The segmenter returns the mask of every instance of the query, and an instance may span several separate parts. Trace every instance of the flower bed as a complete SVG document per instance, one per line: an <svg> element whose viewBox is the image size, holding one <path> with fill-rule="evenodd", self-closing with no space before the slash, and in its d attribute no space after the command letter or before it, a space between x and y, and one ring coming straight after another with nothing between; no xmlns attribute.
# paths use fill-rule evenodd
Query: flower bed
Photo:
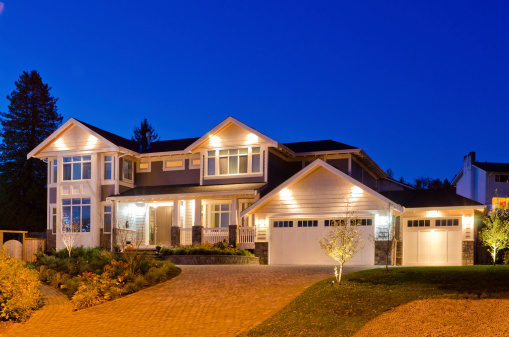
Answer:
<svg viewBox="0 0 509 337"><path fill-rule="evenodd" d="M65 292L70 298L76 309L86 308L139 290L143 288L169 279L178 275L181 271L171 263L152 260L134 250L125 249L121 254L109 252L98 248L90 249L73 249L70 259L66 249L56 252L51 255L38 254L35 265L39 268L41 281Z"/></svg>

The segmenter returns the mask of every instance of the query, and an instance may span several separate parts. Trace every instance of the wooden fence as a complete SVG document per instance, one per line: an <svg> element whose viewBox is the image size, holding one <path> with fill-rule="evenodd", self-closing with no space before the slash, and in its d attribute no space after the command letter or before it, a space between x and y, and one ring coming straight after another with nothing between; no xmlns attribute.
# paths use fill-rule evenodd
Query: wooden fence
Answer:
<svg viewBox="0 0 509 337"><path fill-rule="evenodd" d="M32 238L25 238L25 260L29 262L34 262L35 260L35 253L44 252L46 247L46 239Z"/></svg>

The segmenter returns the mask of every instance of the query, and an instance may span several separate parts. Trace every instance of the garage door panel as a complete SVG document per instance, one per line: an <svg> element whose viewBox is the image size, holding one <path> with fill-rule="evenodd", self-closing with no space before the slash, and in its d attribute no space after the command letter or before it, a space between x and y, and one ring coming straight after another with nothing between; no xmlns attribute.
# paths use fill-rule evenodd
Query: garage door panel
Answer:
<svg viewBox="0 0 509 337"><path fill-rule="evenodd" d="M430 240L431 256L430 263L432 260L434 264L446 264L448 261L448 248L447 250L448 242L447 238L448 234L446 230L442 231L435 231L430 233Z"/></svg>
<svg viewBox="0 0 509 337"><path fill-rule="evenodd" d="M427 264L430 263L431 259L431 249L430 242L431 236L429 231L419 231L418 234L417 252L418 260L419 263Z"/></svg>

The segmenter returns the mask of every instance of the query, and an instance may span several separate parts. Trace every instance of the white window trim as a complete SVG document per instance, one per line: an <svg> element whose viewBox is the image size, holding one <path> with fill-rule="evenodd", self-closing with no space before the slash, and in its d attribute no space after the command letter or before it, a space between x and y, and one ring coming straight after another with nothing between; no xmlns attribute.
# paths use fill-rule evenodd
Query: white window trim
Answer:
<svg viewBox="0 0 509 337"><path fill-rule="evenodd" d="M203 166L205 179L219 179L241 177L260 177L264 175L264 164L265 160L264 155L265 147L256 144L249 146L239 146L211 149L205 151L204 156L204 162ZM219 173L219 157L220 159L219 151L223 150L238 149L242 148L248 148L248 153L247 158L248 160L247 165L248 173L225 174L221 175ZM252 155L253 157L252 148L260 147L260 152L258 153L260 157L260 172L252 172ZM208 151L215 151L215 170L216 174L212 175L208 175Z"/></svg>
<svg viewBox="0 0 509 337"><path fill-rule="evenodd" d="M172 171L185 170L185 159L183 158L181 159L172 159L164 160L163 163L163 171ZM172 162L178 162L176 161L180 161L182 162L182 166L171 167L167 167L167 163Z"/></svg>
<svg viewBox="0 0 509 337"><path fill-rule="evenodd" d="M57 174L61 175L62 180L60 181L65 182L66 182L89 181L94 179L94 169L93 164L94 160L92 154L75 154L77 155L63 156L62 159L62 164L60 165L57 164ZM75 163L80 163L81 165L81 177L83 177L83 164L86 163L90 163L91 167L90 178L86 179L80 178L82 179L72 179L73 177L73 167ZM68 158L89 156L92 158L89 160L84 161L83 158L81 161L77 162L72 161L68 162L64 162L64 158ZM71 179L67 180L64 180L64 166L70 164L71 168ZM58 171L61 171L61 173L58 173Z"/></svg>
<svg viewBox="0 0 509 337"><path fill-rule="evenodd" d="M134 163L135 164L133 160L123 158L122 169L122 180L124 181L133 182L134 180L135 167ZM131 178L126 178L125 175L125 164L126 162L130 162L132 163Z"/></svg>
<svg viewBox="0 0 509 337"><path fill-rule="evenodd" d="M106 185L109 184L114 184L114 183L116 179L116 175L117 157L113 154L103 154L101 157L101 168L100 172L101 176L101 180L102 184ZM105 179L105 171L106 157L111 155L112 159L111 163L112 165L112 175L111 179Z"/></svg>
<svg viewBox="0 0 509 337"><path fill-rule="evenodd" d="M136 172L140 173L144 173L151 172L151 161L149 160L141 160L141 161L136 163L136 168L137 168ZM141 164L148 164L148 168L141 168Z"/></svg>
<svg viewBox="0 0 509 337"><path fill-rule="evenodd" d="M199 157L195 157L193 158L189 158L189 169L199 169L201 166L201 158ZM194 160L199 160L200 162L199 164L195 165L193 163Z"/></svg>
<svg viewBox="0 0 509 337"><path fill-rule="evenodd" d="M108 234L112 233L114 224L113 223L113 204L108 202L104 203L102 203L102 224L103 233ZM108 206L111 207L111 211L109 212L108 213L111 214L111 226L110 231L106 231L104 226L105 222L105 215L108 214L106 213L104 208Z"/></svg>

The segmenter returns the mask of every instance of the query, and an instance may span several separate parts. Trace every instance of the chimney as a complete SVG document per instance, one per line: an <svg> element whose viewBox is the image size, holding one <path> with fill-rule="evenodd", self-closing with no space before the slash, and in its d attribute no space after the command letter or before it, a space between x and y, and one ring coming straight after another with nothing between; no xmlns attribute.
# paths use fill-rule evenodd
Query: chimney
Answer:
<svg viewBox="0 0 509 337"><path fill-rule="evenodd" d="M147 134L147 149L150 149L151 147L151 138L152 134L151 131L148 131Z"/></svg>

